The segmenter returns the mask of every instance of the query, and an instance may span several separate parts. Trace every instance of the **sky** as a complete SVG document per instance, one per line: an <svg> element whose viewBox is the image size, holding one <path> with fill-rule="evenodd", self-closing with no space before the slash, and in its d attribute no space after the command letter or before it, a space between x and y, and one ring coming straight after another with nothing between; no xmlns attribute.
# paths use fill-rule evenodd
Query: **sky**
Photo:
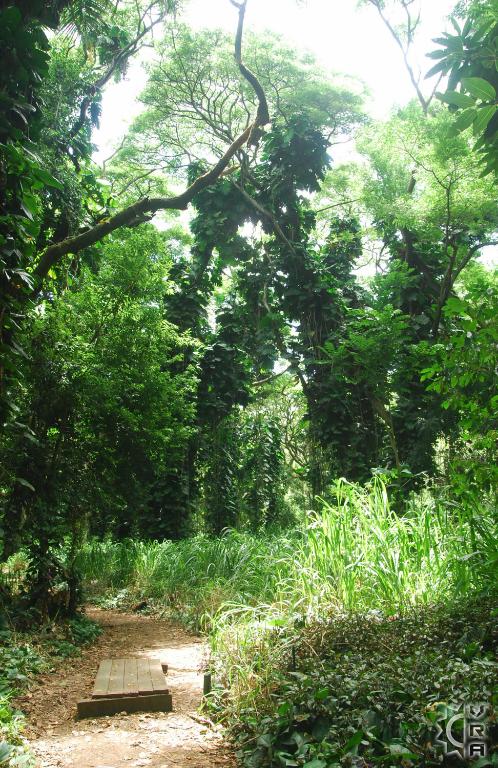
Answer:
<svg viewBox="0 0 498 768"><path fill-rule="evenodd" d="M370 93L366 109L372 117L380 119L386 118L393 107L405 103L415 95L403 65L401 53L372 6L358 8L357 0L247 0L246 28L257 32L267 29L280 34L297 49L310 51L325 70L348 74L364 81ZM137 98L147 81L142 62L153 57L153 50L149 48L130 67L126 79L117 84L111 83L104 94L101 127L93 136L98 149L95 158L98 162L109 156L124 134L128 125L141 108ZM454 0L414 0L414 7L420 7L422 22L412 56L418 67L425 72L433 63L424 55L435 47L431 39L441 33L447 25L447 17L454 4ZM180 19L197 29L221 27L228 32L234 32L238 13L228 0L186 0Z"/></svg>

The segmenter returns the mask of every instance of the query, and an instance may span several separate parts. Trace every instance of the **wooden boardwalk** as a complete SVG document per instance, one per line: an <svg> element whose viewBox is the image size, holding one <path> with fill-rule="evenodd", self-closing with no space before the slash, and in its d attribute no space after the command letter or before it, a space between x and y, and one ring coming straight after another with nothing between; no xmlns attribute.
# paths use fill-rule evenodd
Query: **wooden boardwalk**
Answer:
<svg viewBox="0 0 498 768"><path fill-rule="evenodd" d="M155 711L171 711L172 707L171 695L167 687L165 677L166 667L157 659L119 658L115 659L106 659L101 662L98 670L91 698L78 702L78 717L89 717L114 714L120 712Z"/></svg>

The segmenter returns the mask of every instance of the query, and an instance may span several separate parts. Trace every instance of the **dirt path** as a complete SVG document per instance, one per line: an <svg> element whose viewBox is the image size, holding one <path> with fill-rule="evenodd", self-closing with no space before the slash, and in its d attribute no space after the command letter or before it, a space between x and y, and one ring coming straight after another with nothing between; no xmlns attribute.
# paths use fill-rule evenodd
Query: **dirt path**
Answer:
<svg viewBox="0 0 498 768"><path fill-rule="evenodd" d="M233 768L234 758L218 731L204 724L196 711L201 699L202 675L200 671L206 648L200 639L187 633L174 623L145 616L92 609L88 614L103 625L104 633L80 658L68 659L55 673L42 676L19 703L27 714L29 724L26 731L40 768L132 768L136 766L151 768L198 768L222 766ZM154 657L169 665L167 680L173 697L173 713L162 713L119 715L79 721L75 720L76 702L90 694L98 664L104 658L121 656Z"/></svg>

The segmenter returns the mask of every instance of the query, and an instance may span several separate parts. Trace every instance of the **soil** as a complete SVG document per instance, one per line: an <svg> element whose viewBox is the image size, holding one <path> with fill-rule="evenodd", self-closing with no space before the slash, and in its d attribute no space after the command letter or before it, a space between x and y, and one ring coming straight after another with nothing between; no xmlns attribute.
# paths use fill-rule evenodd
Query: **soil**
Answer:
<svg viewBox="0 0 498 768"><path fill-rule="evenodd" d="M67 659L54 673L39 676L29 692L17 701L28 717L25 732L40 768L194 768L215 767L233 768L235 761L233 753L224 741L220 728L198 713L202 695L202 669L207 650L201 639L188 633L176 623L144 615L89 609L87 614L102 625L104 631L101 637L79 657ZM79 699L89 698L100 660L113 657L144 657L157 658L168 665L167 683L173 698L173 712L124 714L81 720L76 720L76 704Z"/></svg>

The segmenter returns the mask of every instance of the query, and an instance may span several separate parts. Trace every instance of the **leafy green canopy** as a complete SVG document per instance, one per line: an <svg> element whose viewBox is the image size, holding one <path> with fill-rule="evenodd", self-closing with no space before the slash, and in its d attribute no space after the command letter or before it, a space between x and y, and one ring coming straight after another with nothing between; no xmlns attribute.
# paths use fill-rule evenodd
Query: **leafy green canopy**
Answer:
<svg viewBox="0 0 498 768"><path fill-rule="evenodd" d="M3 3L0 12L0 39L4 59L0 79L0 164L3 194L0 203L0 299L3 309L0 319L0 340L2 355L0 366L0 416L2 421L12 417L11 386L15 388L20 350L18 333L21 319L39 290L38 277L40 252L55 239L61 241L82 229L87 230L108 213L108 197L99 185L90 166L91 128L98 120L101 90L111 77L118 77L124 72L127 62L156 23L176 5L169 0L150 3L120 2L115 4L109 0L66 0L62 2ZM59 265L57 271L67 272L68 264ZM49 35L48 29L61 31L59 36Z"/></svg>
<svg viewBox="0 0 498 768"><path fill-rule="evenodd" d="M158 47L159 61L149 66L149 81L141 97L145 109L135 120L118 159L155 177L160 171L178 170L195 161L211 161L249 125L257 107L255 93L242 78L233 57L231 38L219 30L194 32L183 26L171 26ZM351 130L351 126L361 121L361 86L348 78L336 78L332 82L318 67L311 56L298 55L277 36L267 33L261 36L247 34L244 41L244 58L248 67L255 73L266 94L272 119L285 123L303 113L328 136L338 136Z"/></svg>
<svg viewBox="0 0 498 768"><path fill-rule="evenodd" d="M498 310L498 276L476 265L465 278L460 296L449 299L443 311L450 326L450 334L444 342L432 347L430 365L423 371L422 380L430 382L428 388L441 394L444 398L442 407L458 413L461 430L453 460L455 477L458 481L457 490L464 497L472 494L478 488L496 488L498 479L496 457L496 447L498 443L498 397L496 393L496 351L498 340L498 328L496 322Z"/></svg>

